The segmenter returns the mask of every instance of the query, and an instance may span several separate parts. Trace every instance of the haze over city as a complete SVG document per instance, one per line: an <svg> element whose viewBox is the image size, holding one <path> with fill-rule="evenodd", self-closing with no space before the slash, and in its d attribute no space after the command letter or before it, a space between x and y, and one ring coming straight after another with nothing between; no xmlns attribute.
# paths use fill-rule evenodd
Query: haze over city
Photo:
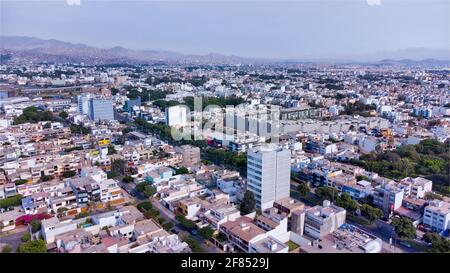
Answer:
<svg viewBox="0 0 450 273"><path fill-rule="evenodd" d="M54 39L104 48L119 46L134 49L168 50L188 54L202 54L215 53L269 59L338 60L371 61L389 58L394 59L449 59L450 24L449 20L450 6L449 1L411 1L385 0L379 5L370 5L364 0L342 1L151 1L80 1L80 5L68 5L66 1L2 1L1 35L28 36L46 39Z"/></svg>

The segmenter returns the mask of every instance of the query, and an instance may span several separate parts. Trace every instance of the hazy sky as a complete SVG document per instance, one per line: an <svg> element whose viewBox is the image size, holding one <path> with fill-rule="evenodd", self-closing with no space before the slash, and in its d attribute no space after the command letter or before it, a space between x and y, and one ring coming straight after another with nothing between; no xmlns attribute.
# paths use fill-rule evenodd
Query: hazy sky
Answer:
<svg viewBox="0 0 450 273"><path fill-rule="evenodd" d="M215 0L205 1L169 1L139 0L135 1L99 0L82 0L79 6L68 5L65 0L29 1L1 0L1 35L22 35L48 39L52 38L72 42L77 42L100 47L122 46L135 49L148 49L169 50L195 54L218 53L251 57L278 58L322 58L349 56L379 51L421 47L439 49L449 49L450 33L450 0L435 1L429 0L382 0L380 5L369 5L366 0L354 0L306 1L302 0L280 1L264 1L250 0L219 1ZM376 3L381 0L369 0Z"/></svg>

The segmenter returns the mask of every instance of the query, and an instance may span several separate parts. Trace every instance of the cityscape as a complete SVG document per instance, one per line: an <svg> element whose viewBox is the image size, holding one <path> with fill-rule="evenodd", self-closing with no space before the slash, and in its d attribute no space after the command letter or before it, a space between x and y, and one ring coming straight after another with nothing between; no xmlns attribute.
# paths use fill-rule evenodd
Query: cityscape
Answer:
<svg viewBox="0 0 450 273"><path fill-rule="evenodd" d="M105 47L31 35L17 31L18 35L2 29L0 59L0 253L242 253L287 253L300 255L307 253L447 253L450 249L450 61L448 25L441 28L446 45L444 54L422 48L420 53L431 54L428 58L416 58L410 49L408 57L352 60L327 55L322 59L311 56L303 60L272 55L260 57L213 53L180 53L169 50L145 50L122 47L119 36L115 47ZM5 10L16 8L13 3L2 4Z"/></svg>

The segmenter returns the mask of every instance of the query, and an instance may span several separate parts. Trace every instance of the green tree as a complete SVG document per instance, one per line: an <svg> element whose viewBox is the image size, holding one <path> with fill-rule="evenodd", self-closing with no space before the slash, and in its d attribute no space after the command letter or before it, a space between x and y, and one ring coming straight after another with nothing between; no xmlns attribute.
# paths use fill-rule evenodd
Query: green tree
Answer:
<svg viewBox="0 0 450 273"><path fill-rule="evenodd" d="M108 155L112 155L117 153L116 149L115 149L114 145L111 145L111 143L108 147Z"/></svg>
<svg viewBox="0 0 450 273"><path fill-rule="evenodd" d="M178 215L177 214L176 219L184 228L188 230L192 230L195 229L196 226L194 222L185 218L186 217L182 215Z"/></svg>
<svg viewBox="0 0 450 273"><path fill-rule="evenodd" d="M41 239L37 239L39 240L33 240L19 245L17 251L19 253L46 253L47 251L47 249L45 241Z"/></svg>
<svg viewBox="0 0 450 273"><path fill-rule="evenodd" d="M53 114L49 111L39 111L37 107L32 106L24 109L21 115L20 115L14 119L13 124L16 125L25 123L29 122L30 123L36 123L40 121L53 121L54 119Z"/></svg>
<svg viewBox="0 0 450 273"><path fill-rule="evenodd" d="M338 195L337 191L330 187L322 186L324 187L318 187L315 191L316 196L320 198L322 200L328 200L330 201L337 200L338 196Z"/></svg>
<svg viewBox="0 0 450 273"><path fill-rule="evenodd" d="M44 182L49 181L55 178L54 177L53 175L42 175L40 179L41 182Z"/></svg>
<svg viewBox="0 0 450 273"><path fill-rule="evenodd" d="M127 183L129 183L133 181L133 177L129 176L124 176L122 180L122 182Z"/></svg>
<svg viewBox="0 0 450 273"><path fill-rule="evenodd" d="M57 209L57 216L58 218L62 218L65 214L66 211L68 211L68 208L64 207L61 207Z"/></svg>
<svg viewBox="0 0 450 273"><path fill-rule="evenodd" d="M411 220L405 217L401 217L397 218L393 218L391 225L393 226L397 235L404 239L412 239L416 237L416 229L413 224Z"/></svg>
<svg viewBox="0 0 450 273"><path fill-rule="evenodd" d="M22 243L23 242L27 242L31 240L31 234L28 232L26 232L26 234L25 232L21 238Z"/></svg>
<svg viewBox="0 0 450 273"><path fill-rule="evenodd" d="M79 219L84 218L89 216L89 213L86 211L78 213L75 217L75 219Z"/></svg>
<svg viewBox="0 0 450 273"><path fill-rule="evenodd" d="M256 202L255 199L253 192L247 190L244 195L242 203L240 205L240 209L241 215L245 215L255 211Z"/></svg>
<svg viewBox="0 0 450 273"><path fill-rule="evenodd" d="M363 204L361 207L361 214L368 219L370 223L372 223L376 220L377 220L383 216L383 212L380 209L376 208L373 207L367 204Z"/></svg>
<svg viewBox="0 0 450 273"><path fill-rule="evenodd" d="M450 253L450 240L448 240L440 236L439 234L428 232L424 234L423 238L425 242L431 243L431 247L427 250L427 252L438 253Z"/></svg>
<svg viewBox="0 0 450 273"><path fill-rule="evenodd" d="M67 119L68 117L68 113L64 111L63 111L59 113L59 117L63 119Z"/></svg>
<svg viewBox="0 0 450 273"><path fill-rule="evenodd" d="M181 167L176 170L176 175L183 174L188 174L189 172L189 170L185 167Z"/></svg>
<svg viewBox="0 0 450 273"><path fill-rule="evenodd" d="M118 94L119 92L120 91L116 88L111 88L111 94L114 96Z"/></svg>
<svg viewBox="0 0 450 273"><path fill-rule="evenodd" d="M156 192L156 188L150 185L146 185L143 192L144 196L146 196L148 198L153 196Z"/></svg>
<svg viewBox="0 0 450 273"><path fill-rule="evenodd" d="M298 192L299 192L300 196L304 197L307 196L307 195L310 191L310 189L306 183L300 183L297 188Z"/></svg>
<svg viewBox="0 0 450 273"><path fill-rule="evenodd" d="M206 227L201 228L199 231L200 236L206 240L210 239L213 235L214 231L210 226L206 226Z"/></svg>
<svg viewBox="0 0 450 273"><path fill-rule="evenodd" d="M41 228L41 220L35 219L33 219L30 223L31 228L32 232L33 233L34 233L38 232Z"/></svg>
<svg viewBox="0 0 450 273"><path fill-rule="evenodd" d="M149 185L147 182L142 182L136 185L136 190L139 192L143 192L146 186Z"/></svg>
<svg viewBox="0 0 450 273"><path fill-rule="evenodd" d="M143 213L146 218L148 219L152 218L156 219L159 215L160 214L158 210L151 208L153 209L149 209Z"/></svg>
<svg viewBox="0 0 450 273"><path fill-rule="evenodd" d="M7 208L21 205L22 195L18 194L20 195L16 195L5 198L0 200L0 208Z"/></svg>
<svg viewBox="0 0 450 273"><path fill-rule="evenodd" d="M122 130L122 134L124 134L124 135L133 131L132 128L128 127L127 127L123 129Z"/></svg>
<svg viewBox="0 0 450 273"><path fill-rule="evenodd" d="M185 239L185 241L189 246L192 251L192 252L197 253L201 253L205 252L201 245L200 244L197 240L191 237L189 237Z"/></svg>
<svg viewBox="0 0 450 273"><path fill-rule="evenodd" d="M366 181L370 181L370 178L366 176L362 175L357 175L359 176L356 176L357 181L365 180Z"/></svg>
<svg viewBox="0 0 450 273"><path fill-rule="evenodd" d="M355 212L358 208L358 204L355 200L351 199L350 195L347 193L342 193L339 197L336 202L337 205L344 208L348 211L351 212Z"/></svg>
<svg viewBox="0 0 450 273"><path fill-rule="evenodd" d="M10 253L12 250L11 246L7 244L2 248L2 253Z"/></svg>
<svg viewBox="0 0 450 273"><path fill-rule="evenodd" d="M68 171L64 171L62 175L63 178L68 178L72 177L76 175L76 171L70 170Z"/></svg>
<svg viewBox="0 0 450 273"><path fill-rule="evenodd" d="M153 206L150 201L146 201L139 203L137 206L138 210L140 210L142 212L146 211L153 208Z"/></svg>
<svg viewBox="0 0 450 273"><path fill-rule="evenodd" d="M174 226L175 225L171 222L166 222L168 223L165 223L162 225L163 227L166 231L170 231Z"/></svg>
<svg viewBox="0 0 450 273"><path fill-rule="evenodd" d="M21 179L15 182L16 185L21 185L26 183L29 181L26 179Z"/></svg>

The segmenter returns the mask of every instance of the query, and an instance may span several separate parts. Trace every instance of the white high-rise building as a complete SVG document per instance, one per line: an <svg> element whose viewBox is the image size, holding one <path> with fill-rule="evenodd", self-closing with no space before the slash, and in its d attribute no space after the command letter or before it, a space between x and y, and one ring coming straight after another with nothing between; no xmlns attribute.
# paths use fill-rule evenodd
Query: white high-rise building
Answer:
<svg viewBox="0 0 450 273"><path fill-rule="evenodd" d="M78 96L78 110L79 114L84 115L88 115L89 113L89 101L91 97L91 94L87 93L85 93Z"/></svg>
<svg viewBox="0 0 450 273"><path fill-rule="evenodd" d="M185 106L179 105L175 105L177 106L168 107L165 112L166 116L166 125L171 126L186 126L188 122L187 121L188 108Z"/></svg>
<svg viewBox="0 0 450 273"><path fill-rule="evenodd" d="M247 162L247 189L254 194L256 202L256 207L263 210L272 207L274 201L287 197L289 197L290 187L290 151L279 147L273 144L269 144L248 151Z"/></svg>
<svg viewBox="0 0 450 273"><path fill-rule="evenodd" d="M95 121L102 120L114 120L114 115L113 104L112 100L108 99L96 98L91 98L89 101L89 112L88 114L90 119Z"/></svg>

